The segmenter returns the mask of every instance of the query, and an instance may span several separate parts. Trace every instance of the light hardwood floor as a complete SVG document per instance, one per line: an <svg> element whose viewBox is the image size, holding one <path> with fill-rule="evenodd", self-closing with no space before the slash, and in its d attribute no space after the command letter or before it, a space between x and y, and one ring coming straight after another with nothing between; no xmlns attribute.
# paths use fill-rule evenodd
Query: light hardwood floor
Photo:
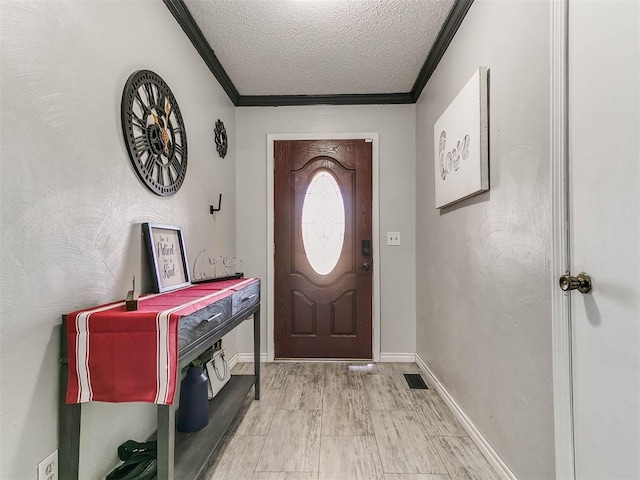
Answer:
<svg viewBox="0 0 640 480"><path fill-rule="evenodd" d="M208 475L209 480L500 480L435 390L409 390L403 373L421 373L417 365L406 363L362 363L356 362L300 363L261 363L261 400L253 402L253 390L249 393L241 410L226 436ZM252 363L241 363L234 367L234 374L252 373Z"/></svg>

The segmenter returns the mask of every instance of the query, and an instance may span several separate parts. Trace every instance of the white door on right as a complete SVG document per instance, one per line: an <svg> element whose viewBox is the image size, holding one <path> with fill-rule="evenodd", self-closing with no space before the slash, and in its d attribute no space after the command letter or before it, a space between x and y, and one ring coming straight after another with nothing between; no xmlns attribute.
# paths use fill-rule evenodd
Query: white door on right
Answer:
<svg viewBox="0 0 640 480"><path fill-rule="evenodd" d="M640 35L640 0L569 0L569 67L570 249L572 276L584 271L594 279L592 294L571 293L575 457L576 479L640 480L640 172Z"/></svg>

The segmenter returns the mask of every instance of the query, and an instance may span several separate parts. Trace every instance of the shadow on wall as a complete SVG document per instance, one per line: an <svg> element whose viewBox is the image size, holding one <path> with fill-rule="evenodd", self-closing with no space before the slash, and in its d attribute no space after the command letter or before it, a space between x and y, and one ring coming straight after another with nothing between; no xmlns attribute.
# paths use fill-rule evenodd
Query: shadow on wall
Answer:
<svg viewBox="0 0 640 480"><path fill-rule="evenodd" d="M592 294L586 294L582 296L587 317L590 324L594 326L599 326L602 322L601 314L598 306Z"/></svg>
<svg viewBox="0 0 640 480"><path fill-rule="evenodd" d="M491 191L486 191L463 200L457 202L453 204L439 209L439 215L441 216L459 209L468 207L468 206L482 203L486 203L490 202Z"/></svg>
<svg viewBox="0 0 640 480"><path fill-rule="evenodd" d="M32 431L36 429L47 431L42 424L51 421L51 411L57 412L59 397L59 367L62 320L60 315L59 323L53 326L42 357L42 361L36 374L36 384L38 388L34 389L30 398L24 398L21 403L29 409L23 417L28 419L18 438L13 438L17 445L16 451L25 451L34 450ZM43 405L43 402L50 402L53 398L54 404ZM57 436L54 444L58 443Z"/></svg>

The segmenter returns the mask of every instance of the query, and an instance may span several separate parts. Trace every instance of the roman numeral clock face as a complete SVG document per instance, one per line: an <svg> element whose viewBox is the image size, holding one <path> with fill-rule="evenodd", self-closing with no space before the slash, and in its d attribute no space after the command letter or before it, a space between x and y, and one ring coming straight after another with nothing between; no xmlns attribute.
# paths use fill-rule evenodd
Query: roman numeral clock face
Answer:
<svg viewBox="0 0 640 480"><path fill-rule="evenodd" d="M122 97L121 110L123 133L130 159L137 174L143 183L154 193L161 196L169 196L175 194L180 188L185 178L187 166L187 140L183 120L176 100L168 86L160 76L148 70L142 70L133 73L126 82Z"/></svg>

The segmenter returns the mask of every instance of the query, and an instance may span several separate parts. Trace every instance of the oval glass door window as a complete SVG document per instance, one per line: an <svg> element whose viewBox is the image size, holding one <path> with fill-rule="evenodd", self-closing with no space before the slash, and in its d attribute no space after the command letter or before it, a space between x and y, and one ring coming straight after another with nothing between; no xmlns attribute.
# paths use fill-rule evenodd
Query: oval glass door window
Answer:
<svg viewBox="0 0 640 480"><path fill-rule="evenodd" d="M321 171L314 175L306 191L302 211L302 239L307 259L314 270L321 275L326 275L332 271L337 264L341 254L344 241L345 225L345 212L343 196L334 176L329 171Z"/></svg>

